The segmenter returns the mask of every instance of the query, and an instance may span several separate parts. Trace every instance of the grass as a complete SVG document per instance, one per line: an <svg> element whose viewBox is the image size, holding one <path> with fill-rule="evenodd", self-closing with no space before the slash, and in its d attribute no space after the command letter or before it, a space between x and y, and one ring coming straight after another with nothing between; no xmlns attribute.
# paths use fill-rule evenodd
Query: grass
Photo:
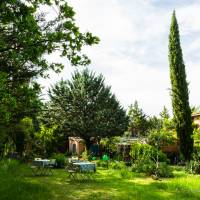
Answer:
<svg viewBox="0 0 200 200"><path fill-rule="evenodd" d="M126 200L162 200L195 200L200 199L200 176L196 175L190 175L184 172L182 169L174 170L175 177L170 179L162 179L161 181L157 181L143 175L130 172L126 169L119 170L105 169L98 169L96 175L95 181L87 182L80 182L70 181L66 172L62 169L54 169L54 176L38 177L31 176L30 168L26 165L22 165L15 163L10 165L6 162L4 163L0 162L0 199L3 200L36 200L34 199L43 200L79 200L77 199L86 200Z"/></svg>

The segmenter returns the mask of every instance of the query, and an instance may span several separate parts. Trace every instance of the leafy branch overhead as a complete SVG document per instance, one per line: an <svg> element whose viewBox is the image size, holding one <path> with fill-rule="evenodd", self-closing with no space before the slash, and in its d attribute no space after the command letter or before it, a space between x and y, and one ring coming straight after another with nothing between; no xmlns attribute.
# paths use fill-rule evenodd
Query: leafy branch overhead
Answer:
<svg viewBox="0 0 200 200"><path fill-rule="evenodd" d="M62 1L31 0L27 1L17 0L0 1L0 53L1 69L10 74L16 73L14 74L19 77L28 76L31 78L38 75L44 76L44 72L51 68L56 71L60 71L63 67L63 65L59 63L51 63L43 56L58 51L60 56L66 57L70 61L72 65L85 65L90 63L89 58L81 52L83 46L88 45L97 44L99 41L98 37L94 36L89 32L83 33L80 32L79 27L76 26L74 17L75 13L72 7L70 7L66 1ZM47 10L47 12L43 12L40 10Z"/></svg>

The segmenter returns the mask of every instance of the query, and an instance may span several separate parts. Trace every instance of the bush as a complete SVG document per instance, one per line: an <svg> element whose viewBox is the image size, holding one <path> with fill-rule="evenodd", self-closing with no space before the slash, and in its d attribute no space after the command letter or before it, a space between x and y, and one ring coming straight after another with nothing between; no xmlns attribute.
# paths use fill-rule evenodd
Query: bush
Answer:
<svg viewBox="0 0 200 200"><path fill-rule="evenodd" d="M200 174L200 162L199 162L192 160L186 164L186 170L188 173L195 174Z"/></svg>
<svg viewBox="0 0 200 200"><path fill-rule="evenodd" d="M120 161L121 162L117 161L112 162L110 163L110 167L113 169L122 169L127 168L124 162Z"/></svg>
<svg viewBox="0 0 200 200"><path fill-rule="evenodd" d="M195 151L192 156L193 160L192 160L186 164L186 171L193 174L200 174L200 153L199 149L195 149Z"/></svg>
<svg viewBox="0 0 200 200"><path fill-rule="evenodd" d="M173 177L172 169L171 168L168 164L164 162L160 162L158 166L158 167L155 172L158 177L167 177L165 178Z"/></svg>
<svg viewBox="0 0 200 200"><path fill-rule="evenodd" d="M137 142L136 142L131 145L130 155L133 161L142 160L149 160L156 161L158 155L158 161L161 162L167 162L168 164L169 160L167 159L167 155L163 153L163 152L152 146L148 144L144 144Z"/></svg>
<svg viewBox="0 0 200 200"><path fill-rule="evenodd" d="M133 165L132 170L135 172L141 173L145 173L146 175L150 175L154 174L156 167L155 163L151 160L145 159L140 159L142 160L137 160Z"/></svg>
<svg viewBox="0 0 200 200"><path fill-rule="evenodd" d="M128 179L130 179L132 176L132 171L131 173L127 167L125 167L120 170L120 174L121 178Z"/></svg>
<svg viewBox="0 0 200 200"><path fill-rule="evenodd" d="M22 176L26 175L24 174L29 175L30 173L30 169L27 165L21 164L18 160L12 159L4 159L6 160L1 160L0 163L0 175L1 177L12 178L12 177L19 178Z"/></svg>
<svg viewBox="0 0 200 200"><path fill-rule="evenodd" d="M137 160L133 165L132 170L139 173L144 173L149 176L154 175L157 177L173 177L172 169L170 167L166 162L159 162L157 167L156 163L151 160L148 160L145 159L141 160Z"/></svg>
<svg viewBox="0 0 200 200"><path fill-rule="evenodd" d="M98 167L103 167L108 168L108 161L98 160L96 163Z"/></svg>
<svg viewBox="0 0 200 200"><path fill-rule="evenodd" d="M65 166L66 162L66 158L64 154L60 153L56 154L55 155L54 153L53 158L56 159L56 166L59 168L63 168Z"/></svg>
<svg viewBox="0 0 200 200"><path fill-rule="evenodd" d="M16 169L19 169L19 166L20 164L18 160L10 159L6 159L8 160L2 160L0 166L1 164L0 171L4 173L5 172L12 174L15 174L16 173Z"/></svg>

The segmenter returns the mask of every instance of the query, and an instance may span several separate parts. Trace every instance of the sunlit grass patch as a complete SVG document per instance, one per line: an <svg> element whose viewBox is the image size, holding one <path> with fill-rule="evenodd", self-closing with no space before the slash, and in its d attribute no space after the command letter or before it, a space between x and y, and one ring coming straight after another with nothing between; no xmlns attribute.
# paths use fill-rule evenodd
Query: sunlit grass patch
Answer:
<svg viewBox="0 0 200 200"><path fill-rule="evenodd" d="M11 167L0 165L0 199L29 200L35 199L44 200L75 200L79 199L84 200L109 200L128 200L126 199L135 200L195 200L200 199L200 194L199 190L200 186L200 176L194 175L189 175L183 171L183 169L178 170L174 169L175 178L167 178L159 180L153 180L152 178L145 175L131 172L128 168L122 169L97 169L94 181L88 181L84 182L76 181L70 181L67 172L63 169L53 169L53 175L47 176L33 176L29 166L14 163ZM15 171L15 176L13 175L12 171Z"/></svg>

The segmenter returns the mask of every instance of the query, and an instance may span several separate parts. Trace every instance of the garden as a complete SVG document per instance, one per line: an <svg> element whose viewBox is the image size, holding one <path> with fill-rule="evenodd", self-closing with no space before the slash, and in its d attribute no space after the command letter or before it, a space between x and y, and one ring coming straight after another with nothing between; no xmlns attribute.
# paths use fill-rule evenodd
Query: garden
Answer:
<svg viewBox="0 0 200 200"><path fill-rule="evenodd" d="M47 176L33 176L30 170L29 166L13 161L7 161L3 163L1 161L0 179L1 177L0 190L1 199L14 199L18 200L25 199L29 200L36 199L67 199L118 199L143 200L147 199L151 200L156 199L156 200L163 199L170 199L174 200L176 199L195 200L200 198L200 180L198 175L189 174L185 172L183 167L173 167L174 178L166 178L159 180L154 180L142 173L131 172L129 167L125 168L117 169L109 166L109 169L98 167L95 176L95 180L87 182L82 182L72 181L68 179L68 175L64 169L53 169L53 175Z"/></svg>
<svg viewBox="0 0 200 200"><path fill-rule="evenodd" d="M172 115L165 105L159 115L147 115L140 106L137 100L125 109L112 91L112 87L107 84L103 74L98 74L86 67L91 61L84 53L85 46L91 46L99 43L100 39L89 32L81 32L76 23L74 10L67 1L49 0L32 0L28 1L16 0L0 1L0 181L0 200L33 200L37 199L60 200L86 199L153 200L169 199L174 200L196 200L200 198L200 108L196 106L190 106L188 85L181 47L178 24L175 10L172 14L169 37L169 52L170 94L172 105ZM39 80L47 80L51 73L59 74L68 64L75 67L70 79L66 76L49 87L46 95ZM65 59L65 62L54 59L55 55ZM50 17L52 10L55 14Z"/></svg>

